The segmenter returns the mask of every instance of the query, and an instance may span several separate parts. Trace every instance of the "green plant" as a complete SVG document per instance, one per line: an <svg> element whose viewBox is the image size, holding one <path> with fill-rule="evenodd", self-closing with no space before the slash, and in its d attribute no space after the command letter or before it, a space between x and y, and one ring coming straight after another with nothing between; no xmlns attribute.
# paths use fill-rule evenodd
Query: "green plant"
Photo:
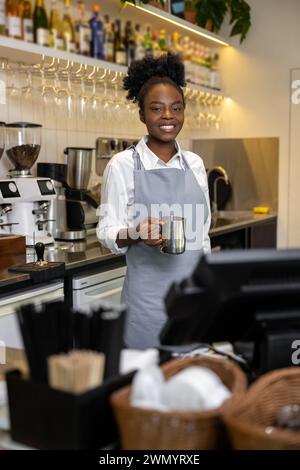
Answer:
<svg viewBox="0 0 300 470"><path fill-rule="evenodd" d="M218 32L224 20L226 13L228 12L230 16L230 25L232 25L230 36L240 35L240 43L242 43L246 36L251 25L250 7L245 0L197 0L196 6L197 12L197 24L202 27L206 26L208 21L212 22L214 31Z"/></svg>
<svg viewBox="0 0 300 470"><path fill-rule="evenodd" d="M233 26L231 30L231 36L238 35L240 34L240 43L242 43L246 36L251 25L250 6L243 0L232 0L228 1L230 12L230 22Z"/></svg>
<svg viewBox="0 0 300 470"><path fill-rule="evenodd" d="M197 4L198 0L185 0L185 4L184 7L185 11L195 11L196 9Z"/></svg>

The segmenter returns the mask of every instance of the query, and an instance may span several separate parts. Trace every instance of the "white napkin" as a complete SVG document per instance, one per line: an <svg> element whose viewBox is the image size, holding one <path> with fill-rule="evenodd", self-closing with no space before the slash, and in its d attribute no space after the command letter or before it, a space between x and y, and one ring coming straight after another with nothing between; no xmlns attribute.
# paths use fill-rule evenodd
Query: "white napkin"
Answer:
<svg viewBox="0 0 300 470"><path fill-rule="evenodd" d="M3 379L3 381L0 381L0 406L3 406L7 404L7 392L6 383Z"/></svg>
<svg viewBox="0 0 300 470"><path fill-rule="evenodd" d="M139 370L149 366L158 364L159 358L159 354L158 349L150 348L143 351L139 350L129 349L125 349L121 351L120 364L120 372L122 375L135 370Z"/></svg>
<svg viewBox="0 0 300 470"><path fill-rule="evenodd" d="M131 398L131 404L138 407L149 408L165 411L173 410L182 411L202 411L217 408L222 405L224 401L230 397L231 393L214 372L207 368L196 366L190 367L180 372L166 381L159 367L157 366L145 367L142 371L137 372L133 380Z"/></svg>
<svg viewBox="0 0 300 470"><path fill-rule="evenodd" d="M168 409L161 403L161 394L162 388L164 384L164 377L159 367L155 365L154 366L150 366L138 372L134 377L132 385L131 402L133 406L144 408L150 408L162 410Z"/></svg>
<svg viewBox="0 0 300 470"><path fill-rule="evenodd" d="M209 410L221 406L224 401L232 395L214 372L207 368L195 366L183 370L168 380L164 385L161 395L162 402L169 410L192 411Z"/></svg>

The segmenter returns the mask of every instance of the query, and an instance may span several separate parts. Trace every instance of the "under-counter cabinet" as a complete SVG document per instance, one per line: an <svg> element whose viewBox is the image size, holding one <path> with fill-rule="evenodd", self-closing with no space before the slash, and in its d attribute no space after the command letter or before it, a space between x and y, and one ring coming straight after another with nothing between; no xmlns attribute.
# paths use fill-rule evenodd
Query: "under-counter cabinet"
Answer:
<svg viewBox="0 0 300 470"><path fill-rule="evenodd" d="M43 285L31 286L19 291L5 295L0 296L0 339L7 347L11 347L19 349L23 349L23 342L19 330L16 313L15 312L19 307L31 303L39 305L49 301L64 301L64 286L62 281L53 281Z"/></svg>
<svg viewBox="0 0 300 470"><path fill-rule="evenodd" d="M277 219L273 220L267 221L262 224L256 224L248 228L248 232L249 248L276 248L277 244Z"/></svg>
<svg viewBox="0 0 300 470"><path fill-rule="evenodd" d="M218 233L210 233L212 251L227 249L239 249L262 248L276 248L277 244L277 217L273 217L273 218L249 224L244 224L239 228L233 226L231 230L227 228L224 232Z"/></svg>

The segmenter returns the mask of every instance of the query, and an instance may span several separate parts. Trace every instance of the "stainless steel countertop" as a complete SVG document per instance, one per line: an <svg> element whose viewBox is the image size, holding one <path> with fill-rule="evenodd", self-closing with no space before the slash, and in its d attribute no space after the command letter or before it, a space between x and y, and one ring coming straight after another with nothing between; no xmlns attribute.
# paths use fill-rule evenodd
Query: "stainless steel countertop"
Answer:
<svg viewBox="0 0 300 470"><path fill-rule="evenodd" d="M106 260L113 259L117 257L121 258L124 255L117 255L113 254L107 249L102 246L95 235L93 236L88 236L85 241L69 242L55 242L55 244L46 248L44 257L46 261L65 262L66 266L66 270L69 270L86 266L92 264L102 262ZM34 261L35 257L34 248L27 249L27 262Z"/></svg>
<svg viewBox="0 0 300 470"><path fill-rule="evenodd" d="M87 237L86 241L76 242L57 242L52 246L46 247L45 258L49 261L66 262L66 270L70 270L87 266L118 258L122 259L124 255L115 255L101 245L95 235ZM254 214L250 211L223 211L218 214L221 218L232 220L229 224L210 229L210 236L212 237L245 228L254 224L259 224L267 221L276 219L277 215L276 213L258 215ZM25 274L10 273L6 270L7 275L3 270L0 277L0 288L12 284L16 284L29 279L29 275ZM34 261L34 250L31 248L27 250L27 262Z"/></svg>
<svg viewBox="0 0 300 470"><path fill-rule="evenodd" d="M268 214L255 214L251 211L219 211L216 215L212 215L212 225L209 233L211 237L214 236L220 235L241 229L245 228L252 225L257 224L265 223L267 221L275 220L277 217L277 213L271 212ZM217 222L224 220L231 222L224 225L214 226L214 218Z"/></svg>

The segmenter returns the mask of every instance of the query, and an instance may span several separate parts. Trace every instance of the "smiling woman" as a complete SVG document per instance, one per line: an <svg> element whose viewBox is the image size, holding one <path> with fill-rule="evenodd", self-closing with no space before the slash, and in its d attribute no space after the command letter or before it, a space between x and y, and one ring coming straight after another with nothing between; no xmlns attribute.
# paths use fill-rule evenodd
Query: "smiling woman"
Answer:
<svg viewBox="0 0 300 470"><path fill-rule="evenodd" d="M126 254L127 272L122 297L127 307L127 324L125 340L126 345L131 348L142 349L159 346L159 333L166 320L164 298L172 282L181 280L193 270L202 251L210 251L208 232L210 225L210 214L206 174L202 159L197 155L188 151L182 151L176 139L184 123L185 100L182 88L185 84L184 75L184 67L177 55L169 54L156 59L149 57L132 63L124 80L124 87L128 92L127 98L138 103L140 120L146 125L148 135L142 138L136 146L114 156L106 168L103 178L100 217L97 233L101 242L113 252ZM184 218L186 235L185 251L176 256L163 254L161 249L164 244L162 227L171 216Z"/></svg>

